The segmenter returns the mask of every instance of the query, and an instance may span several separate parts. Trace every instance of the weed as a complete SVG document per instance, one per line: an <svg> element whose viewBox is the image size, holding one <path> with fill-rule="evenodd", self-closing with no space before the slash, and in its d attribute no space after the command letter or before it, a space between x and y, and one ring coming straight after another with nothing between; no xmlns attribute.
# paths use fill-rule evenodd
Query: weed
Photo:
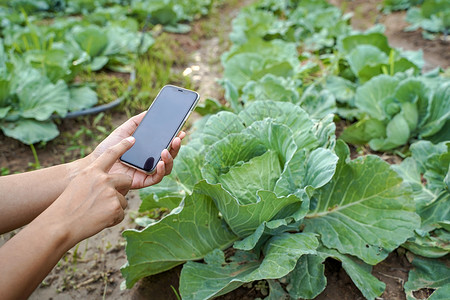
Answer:
<svg viewBox="0 0 450 300"><path fill-rule="evenodd" d="M255 288L258 292L259 290L263 296L267 296L269 288L266 281L265 280L261 280L256 283Z"/></svg>
<svg viewBox="0 0 450 300"><path fill-rule="evenodd" d="M174 293L177 299L177 300L181 300L181 298L178 292L174 286L172 285L170 285L170 286Z"/></svg>
<svg viewBox="0 0 450 300"><path fill-rule="evenodd" d="M84 117L80 119L85 123L85 125L81 125L79 129L73 134L66 132L62 134L63 138L66 145L70 145L66 149L66 155L75 152L81 158L93 151L94 147L106 137L109 133L111 125L111 115L107 115L103 112L96 115L92 120L92 117Z"/></svg>
<svg viewBox="0 0 450 300"><path fill-rule="evenodd" d="M83 262L83 260L87 252L88 248L88 243L89 239L86 239L85 242L85 248L82 254L78 251L81 244L81 242L77 244L74 250L72 255L72 259L71 263L74 265L77 265L78 261Z"/></svg>
<svg viewBox="0 0 450 300"><path fill-rule="evenodd" d="M78 249L80 245L80 243L78 243L75 248L72 256L72 260L73 264L75 264L76 265L78 261L78 257L79 259L80 257L78 254Z"/></svg>
<svg viewBox="0 0 450 300"><path fill-rule="evenodd" d="M106 299L106 295L108 283L108 273L102 273L103 277L103 280L104 284L105 284L103 293L102 298L103 300Z"/></svg>
<svg viewBox="0 0 450 300"><path fill-rule="evenodd" d="M108 72L94 72L86 71L79 75L80 81L84 82L96 91L98 99L98 105L109 103L124 95L127 91L129 83L129 79L130 75L128 73Z"/></svg>
<svg viewBox="0 0 450 300"><path fill-rule="evenodd" d="M33 156L35 161L33 163L29 163L29 167L30 167L35 170L40 169L41 166L40 163L35 147L33 144L28 145L30 146Z"/></svg>
<svg viewBox="0 0 450 300"><path fill-rule="evenodd" d="M0 172L0 176L5 176L10 174L10 169L6 167L1 167Z"/></svg>
<svg viewBox="0 0 450 300"><path fill-rule="evenodd" d="M106 252L113 247L111 243L108 241L105 247L105 250Z"/></svg>

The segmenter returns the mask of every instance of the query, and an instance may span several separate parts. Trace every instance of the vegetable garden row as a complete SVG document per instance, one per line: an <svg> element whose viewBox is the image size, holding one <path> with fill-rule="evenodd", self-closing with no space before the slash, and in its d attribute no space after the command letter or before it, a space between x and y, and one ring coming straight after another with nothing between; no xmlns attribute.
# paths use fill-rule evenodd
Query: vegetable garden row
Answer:
<svg viewBox="0 0 450 300"><path fill-rule="evenodd" d="M328 258L337 259L366 299L374 299L383 293L385 285L371 274L372 266L378 264L400 246L414 254L408 281L404 287L408 299L415 299L414 291L426 288L434 290L429 299L443 299L450 294L450 280L447 261L439 260L449 253L450 80L439 68L423 75L422 53L399 50L390 47L381 25L360 33L351 29L349 16L324 1L281 1L261 0L243 10L234 20L230 38L234 45L221 57L225 75L221 81L229 105L223 106L213 99L207 99L200 111L205 116L195 123L189 142L180 151L172 173L159 184L141 191L142 204L140 210L144 212L160 207L172 209L171 213L158 221L147 218L139 219L147 225L143 230L126 230L128 264L121 270L130 288L141 278L167 270L184 263L180 279L180 293L183 299L206 299L225 294L248 282L267 280L270 288L268 299L313 299L325 289L324 261ZM398 165L390 165L374 154L352 159L346 142L355 146L368 144L373 151L392 151L406 158ZM341 119L353 122L337 140L334 122Z"/></svg>
<svg viewBox="0 0 450 300"><path fill-rule="evenodd" d="M381 296L386 285L371 274L372 268L400 246L411 252L413 268L404 287L407 299L416 299L415 291L426 288L434 291L428 299L445 299L450 293L448 254L450 249L450 174L450 78L440 68L424 73L422 53L391 48L380 24L362 33L350 27L351 16L322 0L260 0L242 10L234 20L230 39L233 46L220 58L224 71L221 83L225 90L226 106L214 99L207 99L196 109L203 117L195 123L187 144L182 147L170 175L159 184L142 190L140 211L144 214L156 208L168 208L172 213L157 221L144 217L138 219L144 230L125 230L128 263L121 269L128 289L143 277L163 272L184 263L180 278L180 293L183 299L207 299L228 293L246 283L266 280L271 291L266 299L313 299L326 288L325 259L337 259L356 286L368 300ZM182 33L190 30L186 23L211 11L214 0L96 0L17 0L0 2L0 127L4 134L27 144L51 140L59 134L54 119L95 106L99 101L94 85L81 80L83 74L104 70L133 74L137 56L150 50L155 41L148 29L159 23L168 31ZM448 33L450 9L444 0L384 0L385 11L410 8L408 15L414 29L420 27L433 33ZM365 147L377 154L394 153L405 159L400 165L390 165L375 154L350 159L351 150ZM348 125L337 138L336 123Z"/></svg>
<svg viewBox="0 0 450 300"><path fill-rule="evenodd" d="M5 135L17 139L26 144L31 144L54 139L60 133L53 120L65 116L70 112L81 111L98 104L97 93L92 87L92 83L80 81L80 74L104 70L126 73L134 73L136 56L148 51L155 41L146 30L155 24L161 24L167 32L186 32L190 30L189 25L180 23L192 20L199 15L207 14L215 1L209 0L196 1L188 0L181 1L167 0L154 1L140 0L108 0L94 1L76 0L66 1L44 0L39 1L27 0L0 1L0 127Z"/></svg>

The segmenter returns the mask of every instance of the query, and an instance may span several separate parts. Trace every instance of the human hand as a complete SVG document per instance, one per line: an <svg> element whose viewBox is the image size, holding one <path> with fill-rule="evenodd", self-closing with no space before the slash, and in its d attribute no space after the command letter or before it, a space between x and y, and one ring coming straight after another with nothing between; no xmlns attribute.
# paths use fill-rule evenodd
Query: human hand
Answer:
<svg viewBox="0 0 450 300"><path fill-rule="evenodd" d="M118 158L129 149L136 142L132 136L122 140L116 145L107 149L94 161L80 172L70 183L65 190L43 214L47 216L47 220L52 220L61 225L70 233L70 241L76 243L99 232L105 228L118 224L124 219L124 210L127 206L127 202L125 196L132 185L133 178L129 175L122 173L112 173L110 172L117 162Z"/></svg>
<svg viewBox="0 0 450 300"><path fill-rule="evenodd" d="M159 162L156 168L156 172L150 175L148 175L135 169L125 165L118 161L111 168L110 173L116 173L129 175L132 179L131 189L138 189L159 183L163 178L166 175L170 174L173 167L173 160L177 155L181 146L181 141L186 135L182 130L178 136L173 140L169 151L165 149L161 154L162 161ZM98 145L92 154L90 154L92 160L94 160L104 153L106 149L116 144L122 140L132 135L144 117L146 112L142 112L142 113L131 118L116 129L103 141Z"/></svg>

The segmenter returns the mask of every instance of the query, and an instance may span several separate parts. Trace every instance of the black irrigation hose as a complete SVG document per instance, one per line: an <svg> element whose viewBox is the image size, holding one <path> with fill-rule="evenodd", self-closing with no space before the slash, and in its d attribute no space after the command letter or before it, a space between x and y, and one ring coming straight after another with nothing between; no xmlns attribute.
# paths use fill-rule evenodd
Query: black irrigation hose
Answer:
<svg viewBox="0 0 450 300"><path fill-rule="evenodd" d="M132 87L132 84L129 84L125 93L124 94L113 101L108 103L90 108L72 112L67 113L64 117L58 116L59 115L54 115L50 118L52 119L68 119L89 115L96 114L113 108L119 105L125 98L127 93L131 91ZM130 74L130 83L134 82L136 75L134 70Z"/></svg>

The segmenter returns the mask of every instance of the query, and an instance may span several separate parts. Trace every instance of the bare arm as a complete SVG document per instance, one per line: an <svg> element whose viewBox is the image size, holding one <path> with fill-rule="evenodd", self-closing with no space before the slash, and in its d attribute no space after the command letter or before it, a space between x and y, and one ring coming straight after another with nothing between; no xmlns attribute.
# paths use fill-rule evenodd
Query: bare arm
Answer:
<svg viewBox="0 0 450 300"><path fill-rule="evenodd" d="M62 193L72 179L83 169L89 164L89 160L86 158L74 162L25 173L0 177L0 234L13 230L29 223L54 202Z"/></svg>
<svg viewBox="0 0 450 300"><path fill-rule="evenodd" d="M134 141L133 139L126 139L115 146L107 150L91 164L82 170L78 176L73 179L62 194L41 214L26 227L0 248L0 293L3 299L26 299L40 283L64 254L68 250L80 241L93 235L106 228L117 224L123 220L127 202L124 196L131 186L132 177L125 174L109 174L110 169L120 155L130 148Z"/></svg>

